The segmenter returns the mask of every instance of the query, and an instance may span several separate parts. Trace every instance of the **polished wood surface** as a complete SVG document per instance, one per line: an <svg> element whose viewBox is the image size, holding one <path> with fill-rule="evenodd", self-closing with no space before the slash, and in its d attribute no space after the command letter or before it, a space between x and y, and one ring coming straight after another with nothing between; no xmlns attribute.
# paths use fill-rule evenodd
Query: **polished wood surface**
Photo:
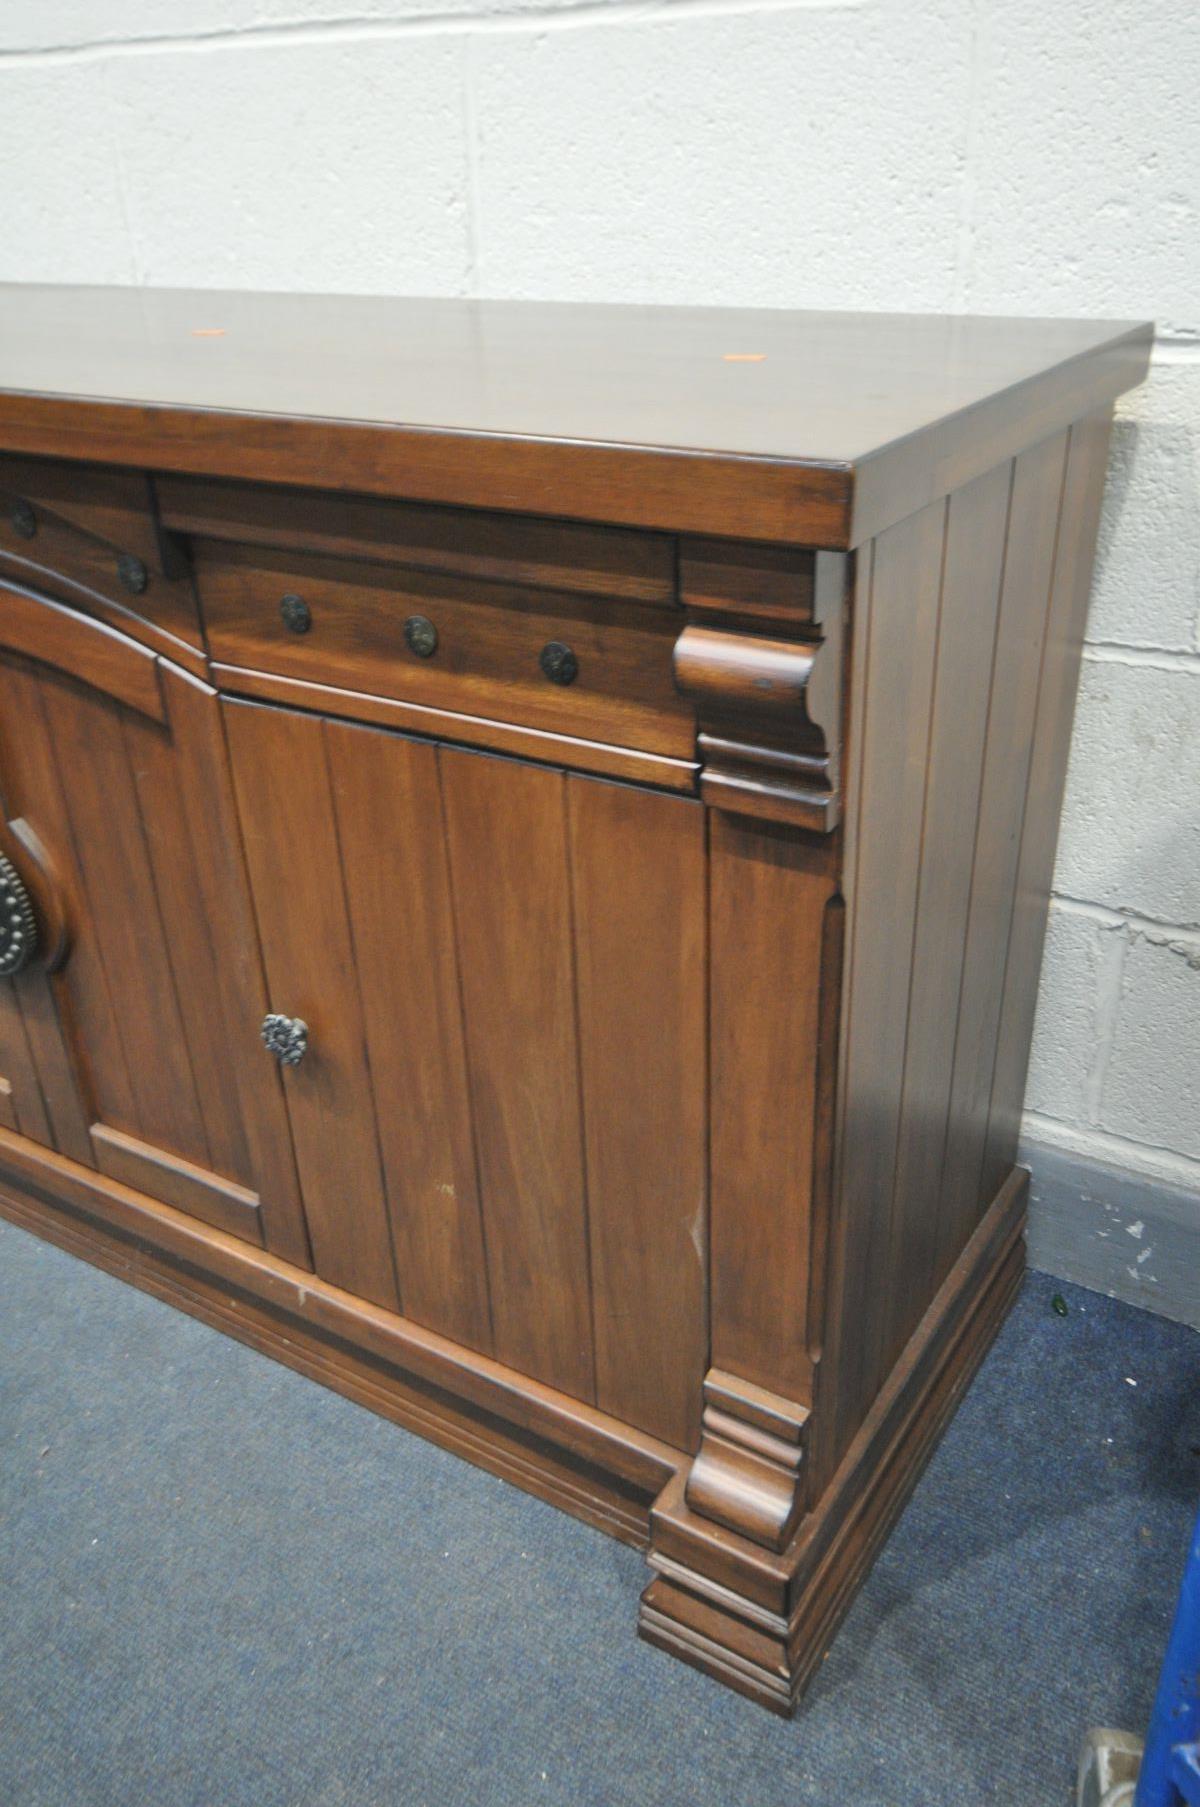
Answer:
<svg viewBox="0 0 1200 1807"><path fill-rule="evenodd" d="M1043 437L1141 380L1149 358L1150 327L1120 323L505 302L268 295L0 285L0 439L12 449L169 470L306 484L380 494L754 539L851 546L1019 450L1035 413Z"/></svg>
<svg viewBox="0 0 1200 1807"><path fill-rule="evenodd" d="M5 989L24 1026L25 1058L10 1026L8 1057L22 1131L77 1160L132 1176L152 1195L187 1204L198 1215L304 1262L307 1244L269 1072L246 1066L244 1025L260 1014L256 954L246 936L248 905L229 794L222 786L223 747L212 740L218 696L113 630L32 593L0 587L0 781L7 824L35 830L64 894L65 946L48 973L29 968ZM212 859L196 829L197 785L208 830L227 850ZM19 870L30 872L27 836L15 851ZM66 656L64 618L74 631L75 658Z"/></svg>
<svg viewBox="0 0 1200 1807"><path fill-rule="evenodd" d="M0 457L0 576L83 609L155 650L203 675L203 643L198 610L183 550L162 528L152 482L144 472L99 469L51 459ZM132 557L135 567L123 577L123 560ZM130 579L142 587L131 591Z"/></svg>
<svg viewBox="0 0 1200 1807"><path fill-rule="evenodd" d="M0 840L28 894L40 937L36 961L0 982L0 1211L617 1535L649 1547L642 1635L779 1712L790 1711L1020 1282L1026 1176L1013 1167L1114 394L1144 369L1146 330L1108 325L0 290ZM259 1036L268 1012L291 1026L278 1063Z"/></svg>
<svg viewBox="0 0 1200 1807"><path fill-rule="evenodd" d="M289 556L199 544L196 556L196 579L213 657L232 671L266 672L479 718L516 719L533 730L588 738L685 761L695 750L690 710L675 691L671 655L679 624L675 608L609 601L429 573L421 575L343 560ZM567 686L549 680L539 661L549 643L567 644L576 658L577 674ZM424 657L406 644L405 622L415 616L431 623L438 637L434 653ZM279 609L284 595L300 595L310 612L311 626L303 634L289 631Z"/></svg>

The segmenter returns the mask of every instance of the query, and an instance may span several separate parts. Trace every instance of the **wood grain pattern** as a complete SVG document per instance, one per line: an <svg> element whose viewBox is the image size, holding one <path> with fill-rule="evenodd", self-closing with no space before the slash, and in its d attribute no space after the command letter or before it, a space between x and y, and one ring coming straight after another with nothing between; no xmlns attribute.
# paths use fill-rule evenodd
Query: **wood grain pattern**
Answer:
<svg viewBox="0 0 1200 1807"><path fill-rule="evenodd" d="M133 1095L134 1121L114 1123L158 1147L203 1166L210 1165L210 1153L163 920L151 865L149 828L140 809L135 772L140 756L152 757L151 737L164 733L156 724L126 714L108 700L76 690L68 681L47 678L41 687L48 731L57 759L88 920L101 955L111 1010L124 1051L123 1064ZM152 825L161 833L177 833L168 822ZM134 737L132 746L125 736L127 723Z"/></svg>
<svg viewBox="0 0 1200 1807"><path fill-rule="evenodd" d="M459 979L450 925L450 893L436 749L371 729L328 723L311 731L324 733L374 1093L393 1244L406 1317L482 1351L492 1348L489 1298L464 1050Z"/></svg>
<svg viewBox="0 0 1200 1807"><path fill-rule="evenodd" d="M1067 765L1096 540L1103 495L1112 414L1107 409L1072 428L1065 473L1046 635L1043 647L1012 916L1005 958L1004 983L980 1186L985 1193L996 1173L1015 1160Z"/></svg>
<svg viewBox="0 0 1200 1807"><path fill-rule="evenodd" d="M261 1246L263 1238L257 1194L230 1181L216 1178L210 1170L164 1152L99 1123L91 1131L97 1164L104 1173L208 1223Z"/></svg>
<svg viewBox="0 0 1200 1807"><path fill-rule="evenodd" d="M595 1380L569 877L566 854L565 781L561 774L481 756L442 750L439 755L450 853L456 938L462 981L470 1076L490 1281L495 1353L500 1360L584 1400L595 1400Z"/></svg>
<svg viewBox="0 0 1200 1807"><path fill-rule="evenodd" d="M441 509L331 494L315 496L276 485L219 483L165 476L154 485L165 524L196 539L325 554L526 587L666 605L675 601L675 547L669 536L469 510Z"/></svg>
<svg viewBox="0 0 1200 1807"><path fill-rule="evenodd" d="M1144 377L1152 334L1147 324L505 302L0 286L0 442L16 451L328 489L331 471L346 491L699 534L839 548L857 544L1134 385Z"/></svg>
<svg viewBox="0 0 1200 1807"><path fill-rule="evenodd" d="M209 955L199 969L208 991L198 1000L213 1025L205 1033L223 1036L222 1079L217 1086L210 1077L207 1110L210 1124L216 1111L236 1107L249 1163L242 1177L257 1193L265 1247L295 1265L311 1268L311 1253L301 1203L290 1129L280 1075L264 1057L257 1033L268 1001L256 920L251 903L221 707L212 688L166 665L162 672L176 750L181 824L187 832L196 884L195 896L207 924Z"/></svg>
<svg viewBox="0 0 1200 1807"><path fill-rule="evenodd" d="M34 965L11 981L23 1022L28 1049L43 1101L47 1133L39 1134L32 1128L26 1132L83 1164L92 1164L94 1159L80 1077L69 1051L69 1032L54 983L44 971Z"/></svg>
<svg viewBox="0 0 1200 1807"><path fill-rule="evenodd" d="M50 883L63 919L50 936L51 971L35 965L17 978L14 992L43 1104L38 1137L82 1164L94 1164L98 1148L161 1195L277 1248L303 1264L308 1258L281 1097L276 1103L272 1148L270 1087L278 1085L256 1046L262 994L254 987L257 960L215 692L167 665L156 682L166 718L163 725L34 659L0 660L0 763L6 812L20 812L10 836L20 865L40 849L39 899ZM58 609L48 608L50 651L58 651ZM254 1073L244 1063L247 1046L260 1057Z"/></svg>
<svg viewBox="0 0 1200 1807"><path fill-rule="evenodd" d="M86 891L75 848L74 830L67 807L58 751L52 738L43 680L35 666L0 660L0 767L10 814L29 819L53 853L64 880L67 913L73 929L69 972L57 972L51 981L85 1102L87 1123L97 1117L135 1132L138 1122L131 1081L101 953L94 936L78 932L87 919Z"/></svg>
<svg viewBox="0 0 1200 1807"><path fill-rule="evenodd" d="M772 1555L687 1510L681 1478L667 1485L651 1513L651 1567L657 1572L641 1599L639 1635L786 1718L793 1712L888 1532L896 1521L954 1407L980 1364L1021 1284L1027 1175L1016 1171L996 1197L978 1230L932 1301L830 1483L785 1550Z"/></svg>
<svg viewBox="0 0 1200 1807"><path fill-rule="evenodd" d="M715 813L710 828L711 965L710 969L712 1244L712 1361L715 1366L800 1403L811 1403L812 1359L807 1333L815 1133L821 1090L833 1077L820 1069L821 968L827 913L836 892L836 867L827 845Z"/></svg>
<svg viewBox="0 0 1200 1807"><path fill-rule="evenodd" d="M698 1443L702 1379L708 1351L706 1031L707 940L704 812L699 804L573 777L567 786L595 1345L597 1405L684 1450Z"/></svg>
<svg viewBox="0 0 1200 1807"><path fill-rule="evenodd" d="M673 758L579 736L553 733L521 724L346 690L330 685L215 663L212 667L213 681L227 694L331 714L528 759L629 780L674 791L695 792L699 767L695 758Z"/></svg>
<svg viewBox="0 0 1200 1807"><path fill-rule="evenodd" d="M1145 371L1149 329L1110 324L0 288L0 844L28 880L43 939L40 963L0 988L0 1210L621 1536L652 1541L643 1635L778 1711L789 1712L1020 1282L1025 1183L1014 1158L1113 396ZM300 1065L281 1071L259 1041L266 1010L304 1018L310 1041ZM555 686L538 662L549 639L573 648L575 682ZM408 614L432 619L439 644L422 660L403 635ZM144 561L142 595L121 586L120 551ZM284 592L305 597L307 632L284 628Z"/></svg>
<svg viewBox="0 0 1200 1807"><path fill-rule="evenodd" d="M5 1111L12 1120L11 1128L47 1146L53 1146L53 1137L14 982L9 978L0 983L0 1066L7 1088Z"/></svg>
<svg viewBox="0 0 1200 1807"><path fill-rule="evenodd" d="M760 617L771 624L787 620L795 629L812 620L815 582L815 556L809 548L748 545L744 541L688 537L679 542L679 597L690 613Z"/></svg>
<svg viewBox="0 0 1200 1807"><path fill-rule="evenodd" d="M588 1406L343 1291L328 1282L98 1173L90 1172L0 1130L0 1214L213 1325L622 1540L644 1546L649 1505L677 1469L678 1455L662 1443Z"/></svg>
<svg viewBox="0 0 1200 1807"><path fill-rule="evenodd" d="M323 738L307 718L239 703L224 704L245 849L264 954L271 1010L303 1019L309 1030L309 1049L302 1063L285 1071L284 1082L315 1271L375 1304L398 1308L399 1298L380 1160L376 1113L338 849L336 820Z"/></svg>
<svg viewBox="0 0 1200 1807"><path fill-rule="evenodd" d="M925 763L940 601L940 579L946 508L939 502L892 529L876 542L871 552L869 617L856 680L866 691L865 724L853 799L854 893L848 899L846 992L843 1008L843 1111L839 1186L844 1199L839 1312L850 1307L869 1314L868 1302L894 1280L887 1272L888 1218L899 1129L899 1091L907 1030L910 965L920 861L919 829L925 788ZM843 1336L839 1351L838 1443L866 1404L873 1378L871 1337Z"/></svg>
<svg viewBox="0 0 1200 1807"><path fill-rule="evenodd" d="M1005 956L1014 901L1020 838L1019 821L1026 789L1068 440L1061 434L1026 453L1015 462L1008 540L974 849L970 900L937 1221L935 1280L947 1272L979 1217L981 1168L993 1078Z"/></svg>
<svg viewBox="0 0 1200 1807"><path fill-rule="evenodd" d="M113 630L49 600L5 582L0 582L0 649L37 659L154 720L166 720L155 658L151 652Z"/></svg>
<svg viewBox="0 0 1200 1807"><path fill-rule="evenodd" d="M920 867L912 943L909 995L886 1266L892 1276L929 1274L937 1228L936 1210L954 1054L956 1017L966 939L974 840L1012 480L1011 466L1002 466L952 495L948 506L941 578L940 631L928 734L925 786L919 835ZM894 1285L886 1309L875 1315L875 1385L880 1386L922 1313L923 1287Z"/></svg>
<svg viewBox="0 0 1200 1807"><path fill-rule="evenodd" d="M672 646L680 624L675 610L540 591L353 562L291 555L275 559L269 551L198 543L197 582L213 657L224 666L267 671L471 715L517 721L534 730L574 734L687 760L695 751L692 713L675 692L671 667ZM578 675L568 687L549 682L538 662L547 642L565 642L577 656ZM439 639L433 657L423 659L405 644L404 621L415 614L433 621ZM289 593L301 594L311 610L312 627L301 636L289 631L280 617L280 598Z"/></svg>
<svg viewBox="0 0 1200 1807"><path fill-rule="evenodd" d="M203 643L195 598L182 550L161 529L150 479L143 471L110 470L52 459L25 459L0 456L0 568L17 581L92 613L134 638L194 669L202 665ZM117 564L124 553L140 558L145 570L145 589L135 596L121 579ZM30 536L17 532L12 509L18 500L33 509L35 532Z"/></svg>

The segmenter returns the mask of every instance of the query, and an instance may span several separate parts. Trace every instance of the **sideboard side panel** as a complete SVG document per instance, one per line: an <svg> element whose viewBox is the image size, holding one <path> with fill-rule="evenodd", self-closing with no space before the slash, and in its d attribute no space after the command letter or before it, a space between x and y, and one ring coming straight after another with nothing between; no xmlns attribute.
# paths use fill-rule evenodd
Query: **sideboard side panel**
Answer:
<svg viewBox="0 0 1200 1807"><path fill-rule="evenodd" d="M1064 487L1048 625L1042 660L1014 904L1006 956L1004 986L982 1173L982 1194L993 1191L1015 1159L1039 982L1053 872L1078 687L1078 679L1106 472L1112 413L1107 408L1078 423L1073 431Z"/></svg>
<svg viewBox="0 0 1200 1807"><path fill-rule="evenodd" d="M940 501L889 530L859 557L860 585L868 591L865 621L855 627L854 656L859 721L853 722L847 806L847 914L841 1045L839 1164L836 1201L832 1324L838 1332L830 1383L837 1396L836 1426L822 1437L823 1461L831 1465L870 1394L878 1317L887 1311L893 1288L908 1284L904 1274L888 1272L889 1210L900 1128L900 1109L922 847L921 840L930 714L935 679L941 572L948 510Z"/></svg>
<svg viewBox="0 0 1200 1807"><path fill-rule="evenodd" d="M828 1362L836 1402L830 1436L821 1436L823 1474L846 1446L935 1293L1009 1175L1015 1150L1107 443L1107 412L1037 445L878 537L861 556L855 628L854 722L849 739L844 883L848 916L830 1322L837 1345Z"/></svg>
<svg viewBox="0 0 1200 1807"><path fill-rule="evenodd" d="M1064 434L1021 455L1014 468L1008 542L996 637L984 761L972 855L971 893L962 961L952 1070L931 1249L930 1285L952 1265L959 1247L977 1220L980 1203L981 1165L993 1076L1006 947L1012 914L1023 807L1027 782L1068 444Z"/></svg>

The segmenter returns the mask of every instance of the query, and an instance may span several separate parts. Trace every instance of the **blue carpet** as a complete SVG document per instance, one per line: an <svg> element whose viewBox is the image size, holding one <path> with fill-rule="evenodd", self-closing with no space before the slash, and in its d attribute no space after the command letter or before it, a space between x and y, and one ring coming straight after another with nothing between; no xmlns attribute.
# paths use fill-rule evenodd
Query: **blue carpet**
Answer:
<svg viewBox="0 0 1200 1807"><path fill-rule="evenodd" d="M1069 1803L1077 1739L1089 1723L1144 1726L1200 1483L1200 1339L1191 1331L1065 1285L1067 1317L1050 1309L1058 1283L1034 1275L793 1723L780 1722L634 1639L643 1565L638 1555L66 1255L0 1222L0 1804L6 1807L615 1807L945 1807Z"/></svg>

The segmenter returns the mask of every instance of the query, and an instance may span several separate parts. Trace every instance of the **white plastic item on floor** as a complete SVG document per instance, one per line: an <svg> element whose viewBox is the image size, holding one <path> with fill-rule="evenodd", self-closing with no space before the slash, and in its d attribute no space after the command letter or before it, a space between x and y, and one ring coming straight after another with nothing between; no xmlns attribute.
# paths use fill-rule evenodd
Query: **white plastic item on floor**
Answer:
<svg viewBox="0 0 1200 1807"><path fill-rule="evenodd" d="M1143 1750L1143 1740L1130 1733L1097 1727L1086 1734L1081 1749L1078 1772L1076 1807L1132 1807Z"/></svg>

